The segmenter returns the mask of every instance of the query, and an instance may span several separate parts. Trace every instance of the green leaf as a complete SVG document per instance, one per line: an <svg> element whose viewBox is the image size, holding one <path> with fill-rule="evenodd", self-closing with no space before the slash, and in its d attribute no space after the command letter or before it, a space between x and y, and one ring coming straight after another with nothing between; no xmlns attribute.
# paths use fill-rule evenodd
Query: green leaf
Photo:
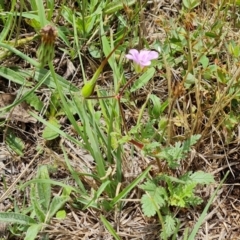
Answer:
<svg viewBox="0 0 240 240"><path fill-rule="evenodd" d="M55 215L58 210L59 212L60 207L61 209L65 203L69 200L69 197L57 196L55 196L52 201L49 208L48 220L49 220Z"/></svg>
<svg viewBox="0 0 240 240"><path fill-rule="evenodd" d="M17 154L20 156L23 156L23 152L25 145L24 147L24 143L20 138L16 137L16 136L12 131L8 131L8 134L6 136L6 142L9 147Z"/></svg>
<svg viewBox="0 0 240 240"><path fill-rule="evenodd" d="M43 183L39 182L36 184L37 188L37 192L43 208L45 211L46 212L48 210L51 198L51 184L49 183ZM47 166L45 165L43 165L38 168L37 177L38 178L44 180L48 180L50 179Z"/></svg>
<svg viewBox="0 0 240 240"><path fill-rule="evenodd" d="M207 68L207 67L209 63L209 59L205 56L207 55L203 55L199 60L200 63L202 64L203 68Z"/></svg>
<svg viewBox="0 0 240 240"><path fill-rule="evenodd" d="M121 240L121 239L117 234L113 227L112 226L102 214L100 217L102 222L103 222L104 225L112 236L117 240Z"/></svg>
<svg viewBox="0 0 240 240"><path fill-rule="evenodd" d="M144 74L140 76L138 80L136 80L130 90L132 92L137 90L144 86L147 82L151 80L154 75L155 71L155 68L153 67L149 68L148 68L146 72L142 73Z"/></svg>
<svg viewBox="0 0 240 240"><path fill-rule="evenodd" d="M146 216L151 216L155 215L157 208L163 207L166 203L167 195L166 191L163 187L157 186L156 185L153 181L149 180L148 181L141 185L139 187L146 191L147 194L144 194L141 200L143 211Z"/></svg>
<svg viewBox="0 0 240 240"><path fill-rule="evenodd" d="M28 229L26 233L26 235L24 239L25 240L35 240L37 235L38 235L38 234L42 227L42 224L34 224L32 225L28 228Z"/></svg>
<svg viewBox="0 0 240 240"><path fill-rule="evenodd" d="M44 131L43 129L42 137L47 140L52 140L58 137L59 135L60 134L55 131L49 126L45 126ZM58 128L59 130L61 126L58 121L55 117L51 117L48 122L50 124L53 126Z"/></svg>
<svg viewBox="0 0 240 240"><path fill-rule="evenodd" d="M160 100L160 98L153 94L151 94L150 97L151 100L153 105L152 109L148 110L150 111L150 115L151 113L155 119L159 119L159 118L161 114L165 109L168 105L168 102L166 101L162 104Z"/></svg>
<svg viewBox="0 0 240 240"><path fill-rule="evenodd" d="M43 107L43 103L35 93L31 93L25 100L26 102L36 110L40 112L41 111Z"/></svg>
<svg viewBox="0 0 240 240"><path fill-rule="evenodd" d="M173 194L169 199L169 205L171 206L175 206L182 207L180 208L186 207L186 203L183 198L176 194Z"/></svg>
<svg viewBox="0 0 240 240"><path fill-rule="evenodd" d="M166 237L168 238L175 232L177 223L176 220L176 219L169 215L167 215L164 220L165 234L165 239ZM163 231L160 236L163 238Z"/></svg>
<svg viewBox="0 0 240 240"><path fill-rule="evenodd" d="M31 184L32 183L45 183L58 186L65 188L67 188L69 191L70 189L75 192L79 192L80 191L76 188L70 186L58 181L56 181L49 179L32 179L34 180L30 180L24 183L20 186L18 187L21 189L22 189Z"/></svg>
<svg viewBox="0 0 240 240"><path fill-rule="evenodd" d="M184 154L185 153L186 153L190 151L191 146L195 144L201 137L201 135L199 134L195 135L192 135L188 140L184 141L182 146Z"/></svg>
<svg viewBox="0 0 240 240"><path fill-rule="evenodd" d="M39 222L44 223L45 219L45 214L41 207L40 202L37 195L36 194L36 186L35 184L31 184L31 189L30 187L31 191L30 193L31 203L32 205L36 215L39 221Z"/></svg>
<svg viewBox="0 0 240 240"><path fill-rule="evenodd" d="M150 195L144 194L141 199L142 209L145 216L150 217L155 215L157 211L156 206L156 204L154 204L154 200Z"/></svg>
<svg viewBox="0 0 240 240"><path fill-rule="evenodd" d="M56 213L56 218L59 219L65 219L66 217L66 211L65 210L61 210Z"/></svg>
<svg viewBox="0 0 240 240"><path fill-rule="evenodd" d="M93 58L100 58L101 56L101 52L99 48L97 47L95 46L97 45L91 44L88 49L89 51L89 52Z"/></svg>
<svg viewBox="0 0 240 240"><path fill-rule="evenodd" d="M201 184L207 184L214 183L215 181L213 175L212 175L209 173L204 173L203 171L199 171L194 173L190 176L190 179L196 183Z"/></svg>
<svg viewBox="0 0 240 240"><path fill-rule="evenodd" d="M149 168L148 166L144 172L143 172L135 179L126 187L114 198L112 200L110 204L112 206L113 206L119 201L127 195L138 183L144 179L150 170L151 168L151 166L149 166Z"/></svg>
<svg viewBox="0 0 240 240"><path fill-rule="evenodd" d="M36 222L35 220L23 214L18 213L6 212L0 212L0 222L9 223L15 223L24 225L28 225L35 224Z"/></svg>
<svg viewBox="0 0 240 240"><path fill-rule="evenodd" d="M226 179L229 173L230 172L227 172L222 180L215 191L213 193L207 203L203 211L198 219L198 220L195 224L193 229L190 235L185 239L191 240L195 240L196 238L197 233L201 226L204 221L205 217L206 217L211 204L212 204L219 190L222 186Z"/></svg>
<svg viewBox="0 0 240 240"><path fill-rule="evenodd" d="M200 139L201 135L193 135L187 140L182 143L180 142L175 143L175 146L172 146L164 148L162 150L158 155L159 157L164 159L167 161L170 168L175 168L179 165L179 161L183 159L190 150L192 145L193 145Z"/></svg>
<svg viewBox="0 0 240 240"><path fill-rule="evenodd" d="M26 86L32 86L32 83L26 80L27 79L23 77L25 76L22 76L20 72L12 70L12 69L1 66L0 69L0 76L5 78L15 83Z"/></svg>
<svg viewBox="0 0 240 240"><path fill-rule="evenodd" d="M118 1L120 0L117 0L113 1L109 1L107 5L106 5L104 9L104 13L108 15L114 13L118 12L119 10L124 9L124 2ZM126 2L128 7L129 7L136 3L138 1L134 0L129 0Z"/></svg>
<svg viewBox="0 0 240 240"><path fill-rule="evenodd" d="M103 193L106 188L111 182L112 181L107 181L103 182L96 192L95 191L94 196L88 204L84 206L83 210L87 209L91 204L92 206L92 202L97 201L95 200L99 199L100 195Z"/></svg>
<svg viewBox="0 0 240 240"><path fill-rule="evenodd" d="M184 7L188 9L189 10L191 10L198 6L201 2L200 0L183 0L183 3Z"/></svg>
<svg viewBox="0 0 240 240"><path fill-rule="evenodd" d="M56 85L53 78L49 72L49 70L37 68L34 73L34 76L32 76L32 70L25 70L21 69L21 74L26 78L32 78L36 81L38 82L40 81L47 76L47 77L44 82L44 85L54 89L56 88ZM64 93L68 93L68 95L70 91L77 92L80 90L68 81L59 75L56 74L57 78L58 81L61 86Z"/></svg>

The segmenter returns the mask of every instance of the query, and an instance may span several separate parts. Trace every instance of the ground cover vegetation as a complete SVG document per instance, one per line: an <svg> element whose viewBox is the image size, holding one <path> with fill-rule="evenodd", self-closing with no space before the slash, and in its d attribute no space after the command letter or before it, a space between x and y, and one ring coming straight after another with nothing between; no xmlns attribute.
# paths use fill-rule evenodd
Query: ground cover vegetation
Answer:
<svg viewBox="0 0 240 240"><path fill-rule="evenodd" d="M239 67L240 47L239 33L240 19L240 1L187 0L157 1L133 0L104 1L93 0L59 1L17 0L7 1L1 0L0 8L0 161L0 239L150 239L238 239L239 235L239 142L239 112L240 90L239 81L240 71Z"/></svg>

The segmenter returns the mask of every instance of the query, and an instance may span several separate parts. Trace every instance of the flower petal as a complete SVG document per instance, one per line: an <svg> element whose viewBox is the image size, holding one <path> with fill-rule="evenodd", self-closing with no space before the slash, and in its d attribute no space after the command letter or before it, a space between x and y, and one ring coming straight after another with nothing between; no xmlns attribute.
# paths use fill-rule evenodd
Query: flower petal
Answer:
<svg viewBox="0 0 240 240"><path fill-rule="evenodd" d="M151 65L151 61L144 61L139 64L143 67L146 66L150 66Z"/></svg>
<svg viewBox="0 0 240 240"><path fill-rule="evenodd" d="M130 49L128 54L125 55L126 57L127 58L134 61L134 63L143 68L146 66L150 66L151 64L151 60L159 58L158 57L158 52L155 51L143 50L138 51L137 49Z"/></svg>
<svg viewBox="0 0 240 240"><path fill-rule="evenodd" d="M138 63L139 59L139 54L138 50L134 49L130 49L129 52L130 53L126 55L126 59L127 58L134 61Z"/></svg>
<svg viewBox="0 0 240 240"><path fill-rule="evenodd" d="M129 54L126 54L125 57L130 60L134 60L135 59L133 55Z"/></svg>
<svg viewBox="0 0 240 240"><path fill-rule="evenodd" d="M149 55L148 56L152 58L150 59L157 59L159 54L157 53L159 52L154 51L150 51Z"/></svg>

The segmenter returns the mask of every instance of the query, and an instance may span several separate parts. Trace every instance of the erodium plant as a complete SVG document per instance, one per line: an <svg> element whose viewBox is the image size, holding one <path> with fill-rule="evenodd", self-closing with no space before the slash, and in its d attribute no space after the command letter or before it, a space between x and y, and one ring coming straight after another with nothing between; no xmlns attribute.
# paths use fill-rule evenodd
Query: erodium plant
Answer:
<svg viewBox="0 0 240 240"><path fill-rule="evenodd" d="M178 232L179 221L173 212L172 207L179 208L184 208L198 205L202 202L201 198L195 195L195 190L198 185L213 183L214 181L213 177L209 174L201 171L195 172L187 172L184 174L176 177L174 170L180 167L182 161L187 158L192 146L200 139L201 135L193 135L183 142L177 142L173 145L163 146L161 142L154 139L149 140L149 136L145 135L142 140L149 143L144 144L143 151L146 154L150 155L156 159L156 163L158 163L159 172L155 176L147 178L145 182L139 186L145 192L142 197L141 201L143 213L148 217L154 216L156 213L162 226L161 235L161 239L167 239ZM152 60L158 59L158 53L155 51L131 49L126 56L126 58L133 61L135 71L139 74L146 72L148 67L152 65ZM149 122L137 126L143 136L144 129L149 128L153 131L153 126L149 126ZM158 120L159 122L161 119L161 114ZM130 132L134 132L134 130L130 130Z"/></svg>

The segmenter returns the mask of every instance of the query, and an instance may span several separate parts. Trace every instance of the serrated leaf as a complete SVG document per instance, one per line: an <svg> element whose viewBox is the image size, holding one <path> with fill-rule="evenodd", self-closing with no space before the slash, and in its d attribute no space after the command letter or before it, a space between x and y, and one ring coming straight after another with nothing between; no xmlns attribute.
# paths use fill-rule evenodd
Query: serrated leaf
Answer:
<svg viewBox="0 0 240 240"><path fill-rule="evenodd" d="M35 220L25 215L19 213L5 212L0 212L0 222L9 223L15 223L24 225L28 225L35 224L36 222Z"/></svg>
<svg viewBox="0 0 240 240"><path fill-rule="evenodd" d="M169 232L173 233L175 231L176 225L176 218L175 220L172 216L168 215L165 217L165 221L164 221L165 223L166 231Z"/></svg>
<svg viewBox="0 0 240 240"><path fill-rule="evenodd" d="M58 137L59 135L60 134L55 131L49 126L45 126L45 127L43 131L42 137L47 140L52 140ZM52 117L53 118L50 118L48 122L55 127L57 127L59 130L60 126L61 126L56 118Z"/></svg>
<svg viewBox="0 0 240 240"><path fill-rule="evenodd" d="M193 173L190 177L192 181L196 182L194 183L203 184L207 184L214 183L215 181L213 177L210 173L204 173L203 171L200 171Z"/></svg>
<svg viewBox="0 0 240 240"><path fill-rule="evenodd" d="M176 194L173 194L169 199L169 205L172 206L185 207L186 205L186 204L183 198Z"/></svg>
<svg viewBox="0 0 240 240"><path fill-rule="evenodd" d="M41 111L43 107L43 103L35 93L31 93L25 100L26 102L36 110L39 111Z"/></svg>
<svg viewBox="0 0 240 240"><path fill-rule="evenodd" d="M192 145L196 144L197 142L201 137L201 135L199 134L195 135L192 135L188 140L184 141L182 145L183 151L184 152L186 153L189 152L190 149Z"/></svg>
<svg viewBox="0 0 240 240"><path fill-rule="evenodd" d="M167 194L164 188L156 186L155 183L149 180L147 182L139 186L141 188L147 192L148 193L144 194L141 200L142 206L143 211L146 216L151 216L155 215L157 209L155 208L159 208L165 205L165 199L167 199Z"/></svg>
<svg viewBox="0 0 240 240"><path fill-rule="evenodd" d="M165 203L165 199L167 198L167 194L165 189L164 188L160 186L156 186L156 184L150 180L148 180L145 184L141 185L140 184L140 189L141 188L147 192L154 200L156 204L160 207L164 205Z"/></svg>
<svg viewBox="0 0 240 240"><path fill-rule="evenodd" d="M26 235L24 239L25 240L35 240L37 235L41 229L42 228L42 224L33 224L33 225L29 227L26 233Z"/></svg>
<svg viewBox="0 0 240 240"><path fill-rule="evenodd" d="M194 188L196 187L196 183L195 182L191 182L186 184L185 184L182 189L178 192L179 194L182 198L186 198L190 197L194 195Z"/></svg>
<svg viewBox="0 0 240 240"><path fill-rule="evenodd" d="M165 236L163 236L163 232L161 233L161 237L164 239L168 238L175 232L176 228L176 218L175 220L172 216L168 215L167 215L164 220L165 234Z"/></svg>
<svg viewBox="0 0 240 240"><path fill-rule="evenodd" d="M156 208L152 198L150 198L152 197L146 194L144 194L141 199L142 209L145 216L150 217L155 215L156 213Z"/></svg>

